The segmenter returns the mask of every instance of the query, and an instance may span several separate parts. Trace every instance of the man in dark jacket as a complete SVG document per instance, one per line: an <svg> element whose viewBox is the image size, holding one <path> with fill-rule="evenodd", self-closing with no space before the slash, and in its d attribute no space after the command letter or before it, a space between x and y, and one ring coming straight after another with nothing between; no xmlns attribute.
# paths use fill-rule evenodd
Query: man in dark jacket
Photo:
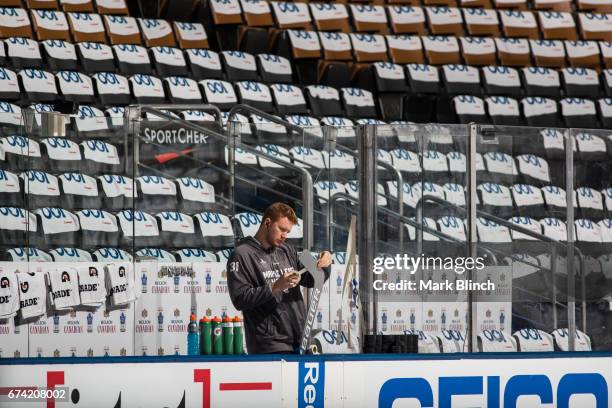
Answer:
<svg viewBox="0 0 612 408"><path fill-rule="evenodd" d="M242 239L237 245L227 264L229 293L234 306L243 312L247 349L250 354L271 353L291 353L299 346L306 317L305 305L299 286L312 287L315 281L308 272L300 275L296 272L304 268L299 261L296 250L284 242L291 230L298 220L292 208L282 203L274 203L264 213L261 224L255 236ZM324 269L326 281L330 274L331 254L327 251L320 253L317 266Z"/></svg>

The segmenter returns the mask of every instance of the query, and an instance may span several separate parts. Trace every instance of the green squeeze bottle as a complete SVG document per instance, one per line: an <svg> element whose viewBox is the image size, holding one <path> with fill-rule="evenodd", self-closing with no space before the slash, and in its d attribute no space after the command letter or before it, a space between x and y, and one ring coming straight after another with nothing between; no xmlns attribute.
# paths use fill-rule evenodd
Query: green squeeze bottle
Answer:
<svg viewBox="0 0 612 408"><path fill-rule="evenodd" d="M199 325L200 329L200 355L208 355L212 354L212 327L211 320L207 317L203 317L205 318L200 319Z"/></svg>
<svg viewBox="0 0 612 408"><path fill-rule="evenodd" d="M218 316L214 316L212 320L212 346L213 354L218 355L223 355L223 348L222 325L222 321Z"/></svg>
<svg viewBox="0 0 612 408"><path fill-rule="evenodd" d="M224 355L225 354L229 355L234 354L234 345L233 326L232 319L227 315L223 320L222 329Z"/></svg>
<svg viewBox="0 0 612 408"><path fill-rule="evenodd" d="M234 354L239 355L244 354L243 347L243 325L241 320L239 316L235 316L233 320Z"/></svg>

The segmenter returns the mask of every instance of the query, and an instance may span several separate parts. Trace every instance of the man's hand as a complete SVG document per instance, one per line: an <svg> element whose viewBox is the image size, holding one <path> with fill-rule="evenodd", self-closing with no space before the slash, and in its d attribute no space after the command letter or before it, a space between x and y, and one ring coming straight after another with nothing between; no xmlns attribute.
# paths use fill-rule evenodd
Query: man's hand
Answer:
<svg viewBox="0 0 612 408"><path fill-rule="evenodd" d="M294 271L285 273L274 282L272 286L272 293L274 294L282 291L288 289L295 287L299 284L300 279L300 275Z"/></svg>
<svg viewBox="0 0 612 408"><path fill-rule="evenodd" d="M330 252L328 251L324 251L319 254L319 259L317 263L317 267L320 268L325 268L331 265L332 261L332 257Z"/></svg>

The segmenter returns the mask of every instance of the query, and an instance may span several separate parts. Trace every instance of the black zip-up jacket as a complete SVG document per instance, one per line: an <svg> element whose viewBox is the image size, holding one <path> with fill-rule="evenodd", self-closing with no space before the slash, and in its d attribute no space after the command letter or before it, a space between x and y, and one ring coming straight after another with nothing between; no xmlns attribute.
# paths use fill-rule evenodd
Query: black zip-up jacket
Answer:
<svg viewBox="0 0 612 408"><path fill-rule="evenodd" d="M306 317L306 309L299 286L274 294L271 289L273 283L283 274L292 270L298 271L303 268L298 258L297 252L292 246L284 244L266 249L252 236L240 240L227 262L229 295L235 308L243 312L247 349L249 354L268 353L289 353L299 346ZM300 285L311 288L314 284L314 278L307 272L302 274ZM324 268L326 281L329 276L331 268Z"/></svg>

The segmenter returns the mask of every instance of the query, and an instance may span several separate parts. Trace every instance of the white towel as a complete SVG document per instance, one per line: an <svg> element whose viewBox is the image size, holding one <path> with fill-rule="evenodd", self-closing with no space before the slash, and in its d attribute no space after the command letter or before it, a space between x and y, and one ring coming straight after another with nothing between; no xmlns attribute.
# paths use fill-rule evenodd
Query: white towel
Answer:
<svg viewBox="0 0 612 408"><path fill-rule="evenodd" d="M20 311L22 319L27 319L37 317L45 314L46 310L46 297L47 297L44 273L24 272L16 273L19 285L19 289Z"/></svg>
<svg viewBox="0 0 612 408"><path fill-rule="evenodd" d="M12 271L1 270L0 273L0 318L4 319L14 317L19 308L19 303L18 284L16 274Z"/></svg>
<svg viewBox="0 0 612 408"><path fill-rule="evenodd" d="M104 268L98 265L83 264L77 268L78 274L79 288L81 304L87 306L93 306L97 307L102 305L105 301L106 296L105 275Z"/></svg>
<svg viewBox="0 0 612 408"><path fill-rule="evenodd" d="M114 264L106 264L106 272L107 290L114 306L124 305L136 300L134 276L131 264Z"/></svg>
<svg viewBox="0 0 612 408"><path fill-rule="evenodd" d="M78 274L75 268L71 267L61 267L47 272L48 283L50 288L49 296L51 304L58 310L72 309L75 306L80 305L80 300L78 288Z"/></svg>

